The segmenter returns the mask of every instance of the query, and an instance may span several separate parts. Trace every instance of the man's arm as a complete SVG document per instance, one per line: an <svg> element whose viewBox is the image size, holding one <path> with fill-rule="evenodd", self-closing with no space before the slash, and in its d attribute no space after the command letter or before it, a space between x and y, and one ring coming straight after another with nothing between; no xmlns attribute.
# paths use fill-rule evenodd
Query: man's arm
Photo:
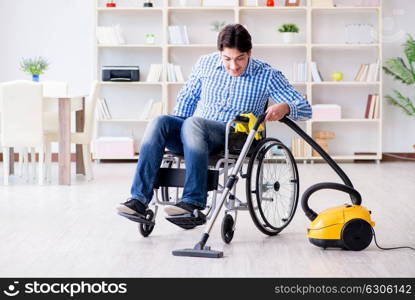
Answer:
<svg viewBox="0 0 415 300"><path fill-rule="evenodd" d="M195 111L197 106L197 102L200 100L201 88L200 71L201 73L201 60L200 58L193 68L188 80L182 88L179 93L176 99L176 105L172 114L179 117L185 118L189 117L193 115Z"/></svg>
<svg viewBox="0 0 415 300"><path fill-rule="evenodd" d="M271 106L267 109L267 115L266 120L274 121L280 119L287 114L293 121L304 121L311 118L312 114L311 107L307 100L302 97L302 95L293 88L283 74L279 71L273 70L268 86L268 95L273 101L278 103Z"/></svg>

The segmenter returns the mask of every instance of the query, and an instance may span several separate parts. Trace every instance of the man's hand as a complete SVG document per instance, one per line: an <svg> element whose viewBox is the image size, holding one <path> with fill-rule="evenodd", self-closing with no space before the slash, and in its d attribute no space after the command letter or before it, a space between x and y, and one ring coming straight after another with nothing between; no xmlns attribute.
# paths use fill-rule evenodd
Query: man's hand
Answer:
<svg viewBox="0 0 415 300"><path fill-rule="evenodd" d="M268 107L266 111L266 116L265 121L277 121L281 119L286 115L290 113L290 109L287 103L278 103Z"/></svg>

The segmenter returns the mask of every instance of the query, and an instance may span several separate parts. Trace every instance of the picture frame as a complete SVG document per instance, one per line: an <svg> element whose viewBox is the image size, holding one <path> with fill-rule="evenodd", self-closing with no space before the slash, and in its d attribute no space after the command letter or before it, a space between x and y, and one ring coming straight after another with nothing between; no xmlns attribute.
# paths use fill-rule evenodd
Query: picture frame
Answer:
<svg viewBox="0 0 415 300"><path fill-rule="evenodd" d="M301 0L285 0L285 6L300 6L300 4Z"/></svg>

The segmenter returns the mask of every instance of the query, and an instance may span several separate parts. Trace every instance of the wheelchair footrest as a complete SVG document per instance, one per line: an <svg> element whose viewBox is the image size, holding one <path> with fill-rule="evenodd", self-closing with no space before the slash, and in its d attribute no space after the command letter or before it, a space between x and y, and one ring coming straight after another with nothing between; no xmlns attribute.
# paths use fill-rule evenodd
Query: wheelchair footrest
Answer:
<svg viewBox="0 0 415 300"><path fill-rule="evenodd" d="M175 215L166 217L166 221L167 220L176 225L184 229L192 229L198 226L202 225L206 223L206 217L202 212L198 211L195 212L197 213L187 213L179 215Z"/></svg>
<svg viewBox="0 0 415 300"><path fill-rule="evenodd" d="M130 220L135 222L153 226L156 224L153 221L149 220L137 215L134 215L121 212L118 212L119 215L124 217Z"/></svg>

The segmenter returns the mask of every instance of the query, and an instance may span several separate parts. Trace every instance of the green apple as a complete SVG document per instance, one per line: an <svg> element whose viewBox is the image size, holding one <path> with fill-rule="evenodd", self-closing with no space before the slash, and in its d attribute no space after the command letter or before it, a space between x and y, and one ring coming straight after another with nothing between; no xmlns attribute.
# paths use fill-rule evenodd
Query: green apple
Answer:
<svg viewBox="0 0 415 300"><path fill-rule="evenodd" d="M331 78L335 81L339 81L343 80L343 73L341 72L334 72L331 76Z"/></svg>

